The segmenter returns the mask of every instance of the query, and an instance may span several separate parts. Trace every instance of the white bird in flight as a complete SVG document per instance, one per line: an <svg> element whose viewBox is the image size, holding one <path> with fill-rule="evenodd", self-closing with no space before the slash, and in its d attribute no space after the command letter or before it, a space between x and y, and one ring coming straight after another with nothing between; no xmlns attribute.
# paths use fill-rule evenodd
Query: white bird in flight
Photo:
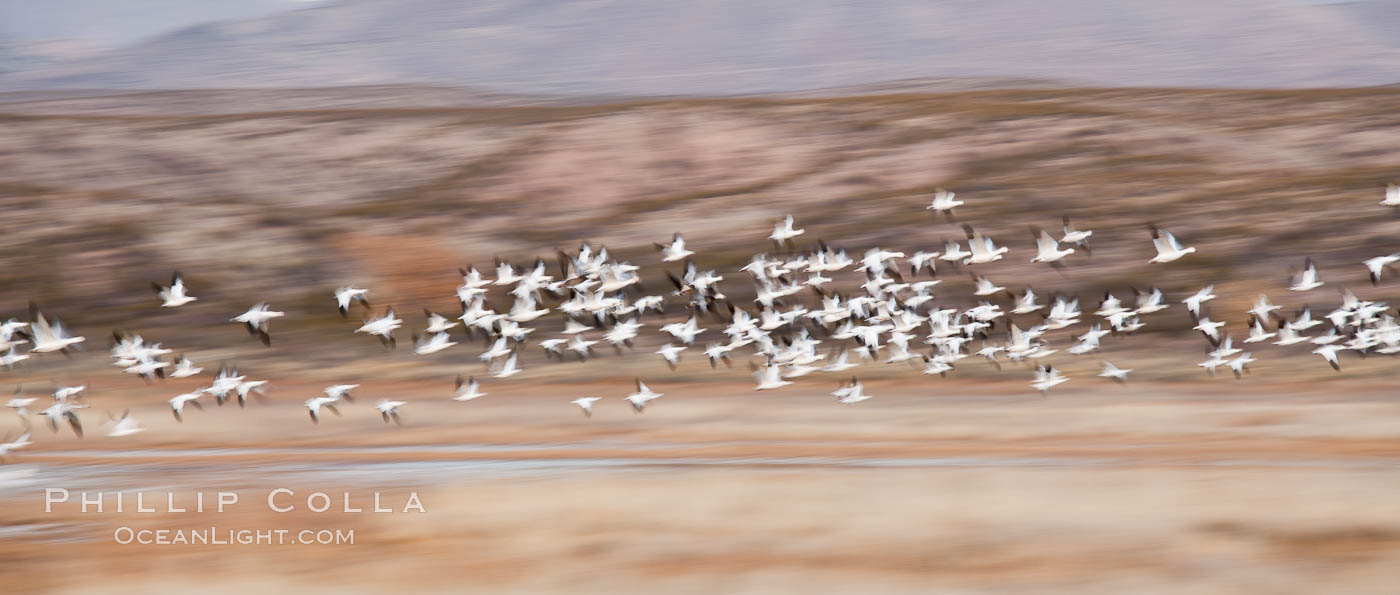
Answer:
<svg viewBox="0 0 1400 595"><path fill-rule="evenodd" d="M1311 258L1305 259L1305 267L1299 274L1295 276L1292 284L1289 289L1296 292L1308 291L1324 285L1318 279L1317 269Z"/></svg>
<svg viewBox="0 0 1400 595"><path fill-rule="evenodd" d="M1150 259L1148 263L1169 263L1196 252L1196 247L1182 247L1173 234L1166 230L1151 225L1150 229L1154 245L1158 255Z"/></svg>
<svg viewBox="0 0 1400 595"><path fill-rule="evenodd" d="M396 317L393 308L390 306L385 309L385 314L378 318L365 320L362 326L354 332L367 334L378 337L386 346L393 347L397 343L392 333L402 326L403 320Z"/></svg>
<svg viewBox="0 0 1400 595"><path fill-rule="evenodd" d="M368 290L351 286L344 286L335 290L334 295L338 310L343 317L348 317L349 306L354 302L358 302L367 309L371 307L366 297Z"/></svg>
<svg viewBox="0 0 1400 595"><path fill-rule="evenodd" d="M1109 362L1103 360L1101 372L1098 375L1099 377L1108 378L1120 383L1127 382L1127 375L1133 371L1132 369L1121 369Z"/></svg>
<svg viewBox="0 0 1400 595"><path fill-rule="evenodd" d="M455 394L452 400L459 401L467 401L476 399L487 395L487 393L481 391L478 381L473 377L469 378L464 384L462 377L458 376L456 380L456 385Z"/></svg>
<svg viewBox="0 0 1400 595"><path fill-rule="evenodd" d="M179 395L168 400L173 415L177 422L182 422L184 407L188 405L200 410L204 409L198 400L206 394L202 391L196 391Z"/></svg>
<svg viewBox="0 0 1400 595"><path fill-rule="evenodd" d="M338 399L326 396L310 398L303 404L308 408L310 417L313 422L319 424L319 413L322 408L326 409L338 416L341 415L335 404Z"/></svg>
<svg viewBox="0 0 1400 595"><path fill-rule="evenodd" d="M779 245L786 243L790 244L792 239L805 233L805 229L794 229L794 220L793 216L789 214L780 222L776 224L769 238Z"/></svg>
<svg viewBox="0 0 1400 595"><path fill-rule="evenodd" d="M962 201L955 200L956 193L940 188L935 190L932 200L925 210L931 210L937 213L942 213L950 219L952 218L953 210L957 207L966 204Z"/></svg>
<svg viewBox="0 0 1400 595"><path fill-rule="evenodd" d="M127 409L120 418L115 418L108 414L109 420L106 425L108 429L106 435L109 437L120 437L127 436L141 432L145 430L131 414Z"/></svg>
<svg viewBox="0 0 1400 595"><path fill-rule="evenodd" d="M580 397L569 402L579 407L585 417L592 417L593 405L602 398L600 397Z"/></svg>
<svg viewBox="0 0 1400 595"><path fill-rule="evenodd" d="M1400 207L1400 185L1389 183L1387 187L1384 197L1379 204L1385 206Z"/></svg>
<svg viewBox="0 0 1400 595"><path fill-rule="evenodd" d="M12 452L33 444L30 440L31 436L30 432L26 431L13 441L10 441L7 436L4 442L0 442L0 462L9 456Z"/></svg>
<svg viewBox="0 0 1400 595"><path fill-rule="evenodd" d="M265 303L259 302L243 313L231 319L231 322L237 322L245 325L250 334L258 336L263 343L270 346L270 340L269 321L276 318L283 317L286 313L279 311L274 311Z"/></svg>
<svg viewBox="0 0 1400 595"><path fill-rule="evenodd" d="M671 243L666 245L655 243L656 248L662 252L662 262L672 262L681 261L695 253L686 249L684 240L680 233L675 233ZM777 232L777 228L775 228L775 235ZM790 226L790 217L789 219L789 228Z"/></svg>
<svg viewBox="0 0 1400 595"><path fill-rule="evenodd" d="M643 412L648 403L662 396L664 393L659 393L652 390L644 383L640 379L636 379L636 391L630 394L624 399L632 405L635 413L639 413Z"/></svg>
<svg viewBox="0 0 1400 595"><path fill-rule="evenodd" d="M69 335L64 329L59 321L55 319L50 323L40 311L31 303L31 310L32 320L28 327L33 344L30 350L33 353L46 353L63 351L85 341L85 337Z"/></svg>
<svg viewBox="0 0 1400 595"><path fill-rule="evenodd" d="M180 306L197 300L198 298L188 295L181 273L177 271L173 273L170 285L167 287L163 287L156 283L152 283L153 289L161 299L162 303L161 307L167 308Z"/></svg>
<svg viewBox="0 0 1400 595"><path fill-rule="evenodd" d="M374 407L379 411L384 422L387 423L392 420L396 425L402 425L402 421L397 409L408 403L403 401L382 399Z"/></svg>

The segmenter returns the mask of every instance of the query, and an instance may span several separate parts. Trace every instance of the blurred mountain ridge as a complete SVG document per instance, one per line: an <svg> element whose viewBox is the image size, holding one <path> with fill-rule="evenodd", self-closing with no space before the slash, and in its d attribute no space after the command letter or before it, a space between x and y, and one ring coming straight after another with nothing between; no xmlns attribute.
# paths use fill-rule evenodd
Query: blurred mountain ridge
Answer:
<svg viewBox="0 0 1400 595"><path fill-rule="evenodd" d="M93 53L40 52L25 42L0 43L0 90L320 87L401 84L460 86L493 92L627 96L764 94L891 85L890 81L994 81L1007 86L1043 86L1045 81L1062 81L1061 86L1282 87L1367 86L1400 83L1400 3L1385 1L1314 3L1295 0L1184 1L1152 4L1086 0L1046 3L1027 0L943 1L894 0L871 5L838 0L681 2L676 0L527 1L464 3L454 0L341 0L248 20L210 22L180 29L129 46Z"/></svg>

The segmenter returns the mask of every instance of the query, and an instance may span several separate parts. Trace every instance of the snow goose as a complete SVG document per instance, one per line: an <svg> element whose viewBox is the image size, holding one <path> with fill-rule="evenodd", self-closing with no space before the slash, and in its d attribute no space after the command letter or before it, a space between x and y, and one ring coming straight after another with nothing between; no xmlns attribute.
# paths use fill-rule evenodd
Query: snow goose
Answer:
<svg viewBox="0 0 1400 595"><path fill-rule="evenodd" d="M620 355L622 352L622 346L626 346L631 347L633 339L638 336L638 329L642 326L634 321L623 321L618 323L605 334L603 338L614 347Z"/></svg>
<svg viewBox="0 0 1400 595"><path fill-rule="evenodd" d="M712 343L707 345L704 352L708 359L712 368L716 368L721 361L728 367L732 367L732 363L728 354L736 348L729 344Z"/></svg>
<svg viewBox="0 0 1400 595"><path fill-rule="evenodd" d="M1338 352L1346 348L1343 345L1329 344L1324 345L1312 350L1312 353L1321 356L1335 371L1340 371L1340 365L1338 357Z"/></svg>
<svg viewBox="0 0 1400 595"><path fill-rule="evenodd" d="M1274 311L1282 310L1282 306L1271 304L1267 296L1261 293L1258 296L1253 306L1248 312L1260 320L1268 320Z"/></svg>
<svg viewBox="0 0 1400 595"><path fill-rule="evenodd" d="M53 393L53 399L56 401L62 401L75 400L79 398L81 394L85 391L87 385L80 385L76 386L58 386Z"/></svg>
<svg viewBox="0 0 1400 595"><path fill-rule="evenodd" d="M304 406L308 409L310 417L313 422L318 424L320 411L323 408L332 412L337 416L341 415L335 404L338 399L327 396L314 397L305 401Z"/></svg>
<svg viewBox="0 0 1400 595"><path fill-rule="evenodd" d="M360 384L340 384L324 387L323 394L334 402L342 400L349 402L354 402L352 391L359 388Z"/></svg>
<svg viewBox="0 0 1400 595"><path fill-rule="evenodd" d="M793 384L791 381L782 378L782 368L778 365L771 362L760 367L755 366L754 376L757 384L755 390L770 390Z"/></svg>
<svg viewBox="0 0 1400 595"><path fill-rule="evenodd" d="M1128 312L1126 308L1122 306L1121 300L1112 294L1111 291L1106 291L1104 299L1101 302L1099 308L1094 314L1102 317L1110 317Z"/></svg>
<svg viewBox="0 0 1400 595"><path fill-rule="evenodd" d="M1291 326L1286 323L1277 330L1278 340L1273 343L1274 345L1285 346L1306 342L1310 339L1302 335Z"/></svg>
<svg viewBox="0 0 1400 595"><path fill-rule="evenodd" d="M269 381L265 380L257 380L253 381L241 381L234 389L235 394L240 408L245 407L247 400L250 395L255 394L260 396L265 394L265 387Z"/></svg>
<svg viewBox="0 0 1400 595"><path fill-rule="evenodd" d="M1168 307L1164 302L1164 297L1160 289L1153 287L1151 291L1147 294L1138 294L1135 310L1137 314L1142 315L1148 314L1163 310ZM1136 288L1133 292L1137 293Z"/></svg>
<svg viewBox="0 0 1400 595"><path fill-rule="evenodd" d="M1080 312L1078 302L1078 298L1068 299L1061 297L1056 297L1056 301L1051 307L1051 311L1047 317L1047 323L1051 330L1063 328L1079 323Z"/></svg>
<svg viewBox="0 0 1400 595"><path fill-rule="evenodd" d="M1400 260L1400 253L1393 253L1391 254L1370 258L1363 262L1367 269L1373 286L1378 286L1383 271L1389 269L1391 265Z"/></svg>
<svg viewBox="0 0 1400 595"><path fill-rule="evenodd" d="M1319 281L1316 267L1310 257L1305 260L1305 267L1300 273L1296 275L1290 288L1291 291L1307 291L1321 286L1323 283Z"/></svg>
<svg viewBox="0 0 1400 595"><path fill-rule="evenodd" d="M671 343L667 343L660 348L655 352L662 357L673 371L677 369L680 359L680 355L685 351L686 347L681 345L676 345Z"/></svg>
<svg viewBox="0 0 1400 595"><path fill-rule="evenodd" d="M906 260L910 266L910 273L911 277L917 277L922 270L927 268L931 276L936 274L936 261L941 253L937 251L930 252L922 251L917 251Z"/></svg>
<svg viewBox="0 0 1400 595"><path fill-rule="evenodd" d="M34 444L30 440L31 436L30 432L26 431L13 441L9 441L8 435L4 442L0 442L0 461L2 461L14 451L28 446Z"/></svg>
<svg viewBox="0 0 1400 595"><path fill-rule="evenodd" d="M1011 312L1013 314L1028 314L1036 312L1045 308L1045 305L1036 302L1036 295L1032 289L1027 287L1022 295L1016 299L1015 305Z"/></svg>
<svg viewBox="0 0 1400 595"><path fill-rule="evenodd" d="M396 425L402 425L402 421L398 412L399 408L407 403L403 401L382 399L374 407L379 411L384 422L387 423L392 420Z"/></svg>
<svg viewBox="0 0 1400 595"><path fill-rule="evenodd" d="M124 437L144 431L144 429L131 414L129 410L125 410L120 418L115 418L108 412L107 432L106 437Z"/></svg>
<svg viewBox="0 0 1400 595"><path fill-rule="evenodd" d="M522 370L517 364L517 353L512 351L509 357L500 367L495 369L490 372L491 377L497 379L505 379L519 374Z"/></svg>
<svg viewBox="0 0 1400 595"><path fill-rule="evenodd" d="M20 362L29 359L29 353L21 353L11 345L10 350L4 352L4 356L0 356L0 363L10 370L14 370L14 364L22 363Z"/></svg>
<svg viewBox="0 0 1400 595"><path fill-rule="evenodd" d="M1176 238L1169 231L1152 226L1148 226L1158 255L1149 260L1149 263L1167 263L1172 262L1197 251L1195 247L1182 247Z"/></svg>
<svg viewBox="0 0 1400 595"><path fill-rule="evenodd" d="M1205 302L1215 299L1215 294L1213 293L1214 285L1213 283L1182 300L1193 319L1199 319L1201 314L1201 305Z"/></svg>
<svg viewBox="0 0 1400 595"><path fill-rule="evenodd" d="M637 299L632 303L639 315L651 312L661 315L665 313L663 296L657 295L648 295Z"/></svg>
<svg viewBox="0 0 1400 595"><path fill-rule="evenodd" d="M930 203L925 209L944 214L949 220L953 220L953 210L957 207L966 204L962 201L955 200L956 194L941 188L937 188L934 193Z"/></svg>
<svg viewBox="0 0 1400 595"><path fill-rule="evenodd" d="M202 372L203 368L195 366L194 362L184 355L178 356L174 369L166 375L171 378L184 378L194 376Z"/></svg>
<svg viewBox="0 0 1400 595"><path fill-rule="evenodd" d="M694 340L698 334L703 333L706 329L699 327L697 319L693 314L685 323L672 323L662 326L660 330L669 334L676 339L687 345L693 344ZM762 314L777 316L777 313L766 310ZM764 330L772 330L769 327ZM777 320L781 321L780 316Z"/></svg>
<svg viewBox="0 0 1400 595"><path fill-rule="evenodd" d="M258 336L265 346L270 344L269 320L284 316L284 312L272 311L266 303L259 302L243 313L231 319L230 322L237 322L245 325L250 334Z"/></svg>
<svg viewBox="0 0 1400 595"><path fill-rule="evenodd" d="M1242 375L1249 372L1247 364L1257 361L1249 352L1246 352L1227 362L1227 366L1230 368L1236 379L1240 379Z"/></svg>
<svg viewBox="0 0 1400 595"><path fill-rule="evenodd" d="M377 336L385 346L393 347L397 344L392 332L402 326L403 320L396 317L392 306L387 306L384 315L378 318L364 320L363 324L355 332Z"/></svg>
<svg viewBox="0 0 1400 595"><path fill-rule="evenodd" d="M544 351L547 359L552 359L557 356L562 362L564 358L561 349L567 345L570 340L562 338L551 338L540 341L538 344Z"/></svg>
<svg viewBox="0 0 1400 595"><path fill-rule="evenodd" d="M831 394L837 398L839 403L848 405L858 403L871 398L871 396L864 393L863 385L857 378L853 377L849 384L844 384Z"/></svg>
<svg viewBox="0 0 1400 595"><path fill-rule="evenodd" d="M600 397L580 397L569 402L579 407L585 417L591 418L593 410L593 404L602 399Z"/></svg>
<svg viewBox="0 0 1400 595"><path fill-rule="evenodd" d="M666 245L654 242L654 246L662 253L662 262L672 262L681 261L694 254L692 250L687 250L685 241L680 233L675 233L670 244Z"/></svg>
<svg viewBox="0 0 1400 595"><path fill-rule="evenodd" d="M1119 317L1110 318L1110 323L1115 331L1122 333L1126 333L1131 334L1144 327L1145 325L1136 314L1125 314Z"/></svg>
<svg viewBox="0 0 1400 595"><path fill-rule="evenodd" d="M664 394L653 391L639 379L636 379L636 391L628 395L625 400L629 402L633 408L635 413L642 413L649 402L662 396Z"/></svg>
<svg viewBox="0 0 1400 595"><path fill-rule="evenodd" d="M22 387L17 387L12 397L5 405L8 408L15 409L20 418L27 418L29 413L27 408L39 400L35 397L22 397Z"/></svg>
<svg viewBox="0 0 1400 595"><path fill-rule="evenodd" d="M1120 383L1125 383L1127 380L1127 375L1133 371L1132 369L1121 369L1109 362L1103 360L1101 372L1098 375L1099 377L1108 378Z"/></svg>
<svg viewBox="0 0 1400 595"><path fill-rule="evenodd" d="M425 308L423 311L427 321L427 326L424 332L429 334L442 333L448 332L459 324L460 320L453 320L431 311Z"/></svg>
<svg viewBox="0 0 1400 595"><path fill-rule="evenodd" d="M1059 241L1054 238L1047 232L1043 230L1033 230L1033 233L1036 237L1037 251L1037 255L1031 259L1030 263L1048 263L1056 266L1060 260L1069 255L1075 253L1075 248L1068 248L1061 250L1059 246Z"/></svg>
<svg viewBox="0 0 1400 595"><path fill-rule="evenodd" d="M76 412L77 409L86 408L88 405L77 404L65 401L58 401L38 413L45 417L54 433L58 431L60 420L66 420L78 438L83 438L83 430Z"/></svg>
<svg viewBox="0 0 1400 595"><path fill-rule="evenodd" d="M152 282L153 289L162 301L161 307L167 308L180 306L197 300L198 298L188 295L181 273L177 271L173 273L170 285L164 288L157 283Z"/></svg>
<svg viewBox="0 0 1400 595"><path fill-rule="evenodd" d="M1005 288L994 284L984 276L974 274L971 276L976 286L973 296L989 296L1005 290Z"/></svg>
<svg viewBox="0 0 1400 595"><path fill-rule="evenodd" d="M510 345L510 339L505 339L505 337L500 337L500 339L496 339L496 343L491 344L491 349L485 351L476 358L489 364L498 357L504 357L516 352Z"/></svg>
<svg viewBox="0 0 1400 595"><path fill-rule="evenodd" d="M205 395L204 391L201 390L179 395L168 400L174 418L179 422L183 422L183 411L185 406L192 406L198 409L204 409L198 400Z"/></svg>
<svg viewBox="0 0 1400 595"><path fill-rule="evenodd" d="M1343 337L1337 333L1338 328L1334 326L1325 334L1312 338L1309 342L1316 345L1326 345L1339 342Z"/></svg>
<svg viewBox="0 0 1400 595"><path fill-rule="evenodd" d="M367 309L371 307L366 297L368 290L351 286L344 286L335 290L334 295L338 310L343 317L347 317L351 304L357 302Z"/></svg>
<svg viewBox="0 0 1400 595"><path fill-rule="evenodd" d="M996 246L992 239L976 231L969 225L962 226L969 240L969 248L971 255L962 263L967 265L988 263L1000 260L1008 252L1009 248Z"/></svg>
<svg viewBox="0 0 1400 595"><path fill-rule="evenodd" d="M836 358L831 360L820 369L824 372L841 372L858 366L859 364L853 363L849 361L848 351L843 349L837 354Z"/></svg>
<svg viewBox="0 0 1400 595"><path fill-rule="evenodd" d="M1100 346L1100 337L1091 332L1081 336L1076 340L1080 341L1069 349L1069 353L1073 355L1083 355L1098 350ZM1098 329L1096 324L1095 329Z"/></svg>
<svg viewBox="0 0 1400 595"><path fill-rule="evenodd" d="M421 337L414 335L415 345L415 354L420 355L427 355L439 352L457 344L457 342L451 340L447 332L437 332L437 333Z"/></svg>
<svg viewBox="0 0 1400 595"><path fill-rule="evenodd" d="M972 255L971 253L964 250L959 242L955 240L949 240L945 245L945 249L939 259L955 264L960 263Z"/></svg>
<svg viewBox="0 0 1400 595"><path fill-rule="evenodd" d="M773 242L781 247L784 244L791 245L792 239L805 233L805 229L794 229L794 217L789 213L785 218L774 226L773 231L769 237Z"/></svg>
<svg viewBox="0 0 1400 595"><path fill-rule="evenodd" d="M524 275L517 273L513 266L507 261L498 259L496 262L496 278L492 285L498 286L513 285L525 279Z"/></svg>
<svg viewBox="0 0 1400 595"><path fill-rule="evenodd" d="M85 337L69 335L56 318L50 323L38 309L31 303L30 307L32 319L29 325L29 332L32 342L31 353L65 352L69 348L85 341Z"/></svg>
<svg viewBox="0 0 1400 595"><path fill-rule="evenodd" d="M1384 197L1379 204L1385 206L1400 207L1400 185L1392 183L1387 185Z"/></svg>
<svg viewBox="0 0 1400 595"><path fill-rule="evenodd" d="M1241 349L1233 347L1233 342L1232 337L1226 335L1219 343L1216 349L1210 352L1210 355L1221 358L1227 358L1241 352Z"/></svg>
<svg viewBox="0 0 1400 595"><path fill-rule="evenodd" d="M134 374L149 382L154 378L164 378L165 374L164 369L172 365L168 362L151 359L142 359L134 364L123 369L124 373Z"/></svg>
<svg viewBox="0 0 1400 595"><path fill-rule="evenodd" d="M1047 395L1049 389L1068 380L1068 378L1062 375L1059 371L1048 364L1045 364L1037 367L1031 386L1043 395Z"/></svg>
<svg viewBox="0 0 1400 595"><path fill-rule="evenodd" d="M1301 332L1322 324L1320 320L1315 320L1311 317L1310 308L1305 306L1296 319L1287 323L1288 326L1297 331Z"/></svg>
<svg viewBox="0 0 1400 595"><path fill-rule="evenodd" d="M487 393L481 391L479 383L474 377L470 377L464 384L462 377L458 376L456 380L455 394L452 400L459 401L470 401L487 395Z"/></svg>
<svg viewBox="0 0 1400 595"><path fill-rule="evenodd" d="M549 308L536 308L536 301L533 295L528 294L523 297L517 298L507 316L510 321L518 323L525 323L533 321L549 313Z"/></svg>
<svg viewBox="0 0 1400 595"><path fill-rule="evenodd" d="M1228 361L1218 356L1211 355L1206 361L1198 363L1197 365L1206 369L1211 376L1214 376L1218 367L1223 365L1227 365Z"/></svg>
<svg viewBox="0 0 1400 595"><path fill-rule="evenodd" d="M576 353L582 362L592 355L592 346L598 343L598 341L585 339L582 335L574 335L567 345L568 349Z"/></svg>
<svg viewBox="0 0 1400 595"><path fill-rule="evenodd" d="M1198 324L1192 328L1201 332L1205 335L1212 344L1219 344L1220 338L1219 329L1227 324L1224 321L1218 322L1211 321L1208 317L1203 317L1198 320Z"/></svg>
<svg viewBox="0 0 1400 595"><path fill-rule="evenodd" d="M1069 216L1065 215L1062 219L1063 223L1063 236L1059 242L1076 244L1084 248L1087 254L1092 252L1088 241L1094 232L1090 230L1075 230L1071 224Z"/></svg>
<svg viewBox="0 0 1400 595"><path fill-rule="evenodd" d="M1243 340L1244 343L1253 343L1265 341L1276 336L1279 333L1272 331L1268 331L1259 318L1253 317L1249 337Z"/></svg>
<svg viewBox="0 0 1400 595"><path fill-rule="evenodd" d="M498 320L497 333L501 336L516 342L523 342L528 334L534 332L534 328L523 326L516 322L508 319Z"/></svg>
<svg viewBox="0 0 1400 595"><path fill-rule="evenodd" d="M571 318L565 319L565 327L561 334L568 335L576 335L593 329L593 327L583 324Z"/></svg>

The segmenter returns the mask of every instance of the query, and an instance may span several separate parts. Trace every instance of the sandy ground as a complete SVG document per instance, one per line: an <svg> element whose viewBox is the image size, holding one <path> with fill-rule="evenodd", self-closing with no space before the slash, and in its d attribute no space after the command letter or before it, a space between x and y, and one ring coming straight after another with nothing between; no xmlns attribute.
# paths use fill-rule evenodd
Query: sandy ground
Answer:
<svg viewBox="0 0 1400 595"><path fill-rule="evenodd" d="M313 427L295 403L279 398L247 408L194 412L180 425L139 393L105 397L114 405L131 405L150 430L126 440L36 433L38 444L1 469L0 572L9 592L245 592L250 589L370 592L398 589L489 593L668 592L693 593L1010 592L1387 593L1400 577L1400 506L1391 496L1400 485L1400 443L1393 423L1400 406L1375 386L1354 382L1319 390L1228 382L1118 385L1089 383L1044 397L1005 394L1002 387L948 381L931 392L894 380L867 383L875 399L851 408L839 406L810 384L764 395L741 385L655 382L667 394L640 416L629 412L618 399L625 385L516 385L467 404L427 400L428 387L377 387L426 397L405 410L405 427L385 426L363 401ZM353 529L354 545L122 545L114 534L122 526L138 529ZM78 490L127 491L126 512L80 512ZM605 394L595 418L585 419L567 404L568 395ZM72 500L44 513L44 487L70 488ZM279 486L295 491L277 502L298 507L285 515L268 510L267 494ZM178 508L191 508L195 491L207 491L210 511L167 512L168 492ZM222 514L212 511L214 492L235 489L241 501ZM313 514L304 498L317 491L332 495L331 511ZM345 513L343 504L368 509L376 491L392 513ZM135 492L146 494L156 513L131 513ZM416 492L426 512L401 511Z"/></svg>

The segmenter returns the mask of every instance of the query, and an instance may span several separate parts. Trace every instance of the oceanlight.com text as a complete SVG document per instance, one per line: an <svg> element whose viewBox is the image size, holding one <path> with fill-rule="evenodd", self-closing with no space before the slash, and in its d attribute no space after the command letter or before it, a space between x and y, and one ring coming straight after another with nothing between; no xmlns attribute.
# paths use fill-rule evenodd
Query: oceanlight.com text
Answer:
<svg viewBox="0 0 1400 595"><path fill-rule="evenodd" d="M113 540L122 545L338 545L354 545L354 530L330 529L230 529L211 526L207 527L167 529L150 529L122 526L113 531Z"/></svg>

